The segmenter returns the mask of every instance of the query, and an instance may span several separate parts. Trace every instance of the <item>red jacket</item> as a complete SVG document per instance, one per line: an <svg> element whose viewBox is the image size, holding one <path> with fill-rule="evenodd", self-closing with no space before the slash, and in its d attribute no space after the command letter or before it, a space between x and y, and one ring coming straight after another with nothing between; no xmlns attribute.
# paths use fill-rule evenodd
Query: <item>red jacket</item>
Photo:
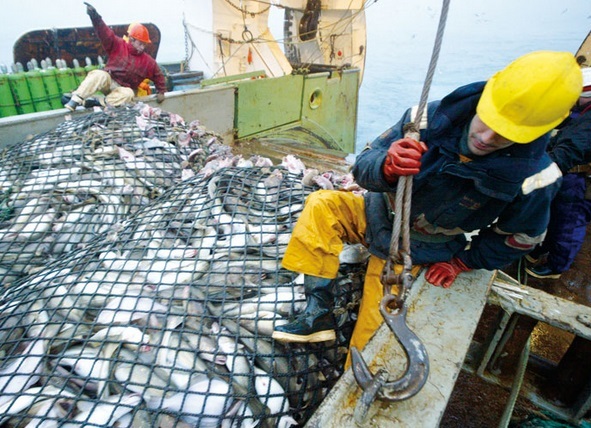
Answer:
<svg viewBox="0 0 591 428"><path fill-rule="evenodd" d="M131 88L135 91L143 80L147 78L154 82L158 93L166 93L166 80L155 60L147 53L136 50L132 45L121 38L115 35L111 28L107 26L99 15L95 18L91 18L92 23L104 49L108 55L108 60L104 70L108 72L111 76L119 85Z"/></svg>

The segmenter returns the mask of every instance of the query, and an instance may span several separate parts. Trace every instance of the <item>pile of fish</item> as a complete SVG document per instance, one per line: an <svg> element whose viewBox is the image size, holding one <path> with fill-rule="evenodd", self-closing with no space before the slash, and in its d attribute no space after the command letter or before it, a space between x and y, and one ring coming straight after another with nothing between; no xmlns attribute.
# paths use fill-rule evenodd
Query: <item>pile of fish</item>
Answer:
<svg viewBox="0 0 591 428"><path fill-rule="evenodd" d="M212 150L214 137L195 127L150 138L147 133L161 126L146 127L131 139L123 137L125 126L102 129L95 119L92 125L71 130L83 148L62 152L63 162L21 173L2 162L4 183L2 187L7 218L1 243L16 242L24 253L27 245L38 244L31 258L17 262L37 267L10 281L0 297L0 426L13 427L196 427L286 427L302 424L309 418L341 374L353 325L367 253L358 247L347 247L335 286L336 341L304 345L279 343L270 337L274 326L286 322L306 306L300 276L281 268L280 262L307 195L327 179L335 186L352 186L348 179L307 172L292 158L277 167L257 158L244 160L222 148ZM58 175L51 189L39 190L38 196L23 192L23 179L38 169L63 169L66 158L94 177L82 178L81 172ZM65 221L70 213L92 204L95 213L102 204L121 208L112 218ZM80 224L91 230L86 239L71 236L61 241L55 233ZM192 142L198 133L208 137L208 144L197 148L179 145L180 134L188 134ZM153 161L147 147L130 146L146 139L169 143L155 150L163 156ZM146 163L154 164L152 176L128 165L118 148L133 154L135 166ZM81 183L85 180L102 181L97 190L80 185L75 192L60 191L60 183ZM52 217L36 224L51 224L45 231L26 230L33 218ZM48 249L61 243L60 256L39 251L42 240L49 240ZM22 160L39 163L39 152L21 150ZM45 211L15 203L35 200ZM100 128L101 138L92 138L93 128ZM105 157L90 157L104 148ZM129 174L117 176L118 165ZM106 158L109 146L118 153ZM52 259L34 264L35 257ZM98 158L101 171L92 167Z"/></svg>
<svg viewBox="0 0 591 428"><path fill-rule="evenodd" d="M138 210L169 188L194 175L210 161L228 152L228 147L222 144L221 138L196 122L186 125L179 116L140 104L132 108L109 109L64 122L53 130L5 150L0 159L0 284L6 286L75 248L83 246L94 237Z"/></svg>

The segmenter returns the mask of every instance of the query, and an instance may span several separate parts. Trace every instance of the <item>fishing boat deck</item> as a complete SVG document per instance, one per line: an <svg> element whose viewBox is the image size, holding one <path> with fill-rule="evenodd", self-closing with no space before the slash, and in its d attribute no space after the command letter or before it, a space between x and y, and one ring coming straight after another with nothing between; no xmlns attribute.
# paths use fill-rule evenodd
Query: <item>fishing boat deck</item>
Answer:
<svg viewBox="0 0 591 428"><path fill-rule="evenodd" d="M454 387L462 370L475 375L489 383L520 394L531 402L551 411L567 420L580 421L591 408L590 391L584 391L571 407L560 407L547 401L534 387L522 378L525 365L516 368L513 376L503 377L491 369L513 332L515 316L526 317L586 340L591 340L591 307L554 296L544 291L521 284L504 272L473 271L458 278L452 289L443 289L429 285L422 276L418 278L409 299L411 303L407 320L409 325L424 342L430 361L429 380L416 396L404 401L389 403L384 401L373 403L363 427L416 427L419 420L422 426L439 426L450 401ZM315 414L308 422L307 427L328 427L353 426L355 407L362 393L350 369L331 391ZM391 381L399 377L406 366L405 356L391 331L384 323L362 353L373 374L381 367L389 371ZM486 304L500 308L502 315L490 330L494 332L481 345L473 340ZM517 397L502 393L495 400L502 400L501 407L510 416Z"/></svg>
<svg viewBox="0 0 591 428"><path fill-rule="evenodd" d="M429 285L422 274L415 282L408 297L409 309L406 323L418 335L425 345L429 357L430 371L428 381L420 392L408 400L396 402L376 402L369 410L365 426L376 427L417 427L417 421L421 421L421 426L437 426L444 413L456 380L461 370L479 320L487 300L487 296L495 276L493 271L476 270L461 276L455 282L453 288L446 289ZM349 369L325 399L317 412L308 422L307 427L333 427L354 426L354 412L357 401L362 393ZM378 368L385 368L389 371L391 380L400 376L406 365L404 353L389 328L384 323L368 344L362 354L372 372L376 372Z"/></svg>

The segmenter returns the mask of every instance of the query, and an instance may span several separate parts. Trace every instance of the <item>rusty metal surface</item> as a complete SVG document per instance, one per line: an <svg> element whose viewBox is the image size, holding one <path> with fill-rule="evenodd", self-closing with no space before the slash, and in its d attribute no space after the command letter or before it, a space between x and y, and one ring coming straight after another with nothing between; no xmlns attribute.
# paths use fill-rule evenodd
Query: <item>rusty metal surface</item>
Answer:
<svg viewBox="0 0 591 428"><path fill-rule="evenodd" d="M572 423L578 424L591 407L591 395L585 386L589 381L589 374L582 362L587 360L584 355L589 352L591 335L591 308L587 306L520 283L505 273L499 272L493 283L488 302L502 308L502 316L488 329L495 334L476 347L480 350L473 353L474 360L464 367L468 372L477 374L481 379L509 390L514 378L513 370L525 363L515 361L513 355L520 353L525 341L532 342L532 354L528 360L523 384L519 385L519 394L535 405ZM552 348L555 354L552 358L538 353L548 346ZM565 340L566 352L558 342L560 338Z"/></svg>
<svg viewBox="0 0 591 428"><path fill-rule="evenodd" d="M286 155L293 155L300 159L309 168L315 168L322 172L328 169L342 173L346 173L350 170L351 166L347 159L347 154L342 152L321 147L322 142L310 134L306 129L300 128L295 128L285 132L283 136L278 132L277 136L257 138L237 141L233 144L233 149L235 153L241 154L246 157L253 155L258 155L271 158L274 162L280 162Z"/></svg>

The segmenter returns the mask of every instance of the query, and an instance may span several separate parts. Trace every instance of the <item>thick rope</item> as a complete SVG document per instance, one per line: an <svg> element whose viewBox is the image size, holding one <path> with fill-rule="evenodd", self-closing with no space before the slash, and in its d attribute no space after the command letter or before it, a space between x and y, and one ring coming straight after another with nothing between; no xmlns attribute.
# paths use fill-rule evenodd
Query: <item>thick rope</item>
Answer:
<svg viewBox="0 0 591 428"><path fill-rule="evenodd" d="M393 202L392 194L389 194L390 204L394 203L394 216L393 229L390 247L390 259L392 262L399 261L399 244L401 232L402 232L402 251L410 255L410 218L412 186L412 176L401 176L398 181L396 195ZM423 87L417 112L414 121L405 125L405 135L418 140L420 139L419 126L423 113L426 108L428 97L440 51L448 13L450 0L443 0L442 8L434 46L429 66ZM414 132L414 135L407 135Z"/></svg>

